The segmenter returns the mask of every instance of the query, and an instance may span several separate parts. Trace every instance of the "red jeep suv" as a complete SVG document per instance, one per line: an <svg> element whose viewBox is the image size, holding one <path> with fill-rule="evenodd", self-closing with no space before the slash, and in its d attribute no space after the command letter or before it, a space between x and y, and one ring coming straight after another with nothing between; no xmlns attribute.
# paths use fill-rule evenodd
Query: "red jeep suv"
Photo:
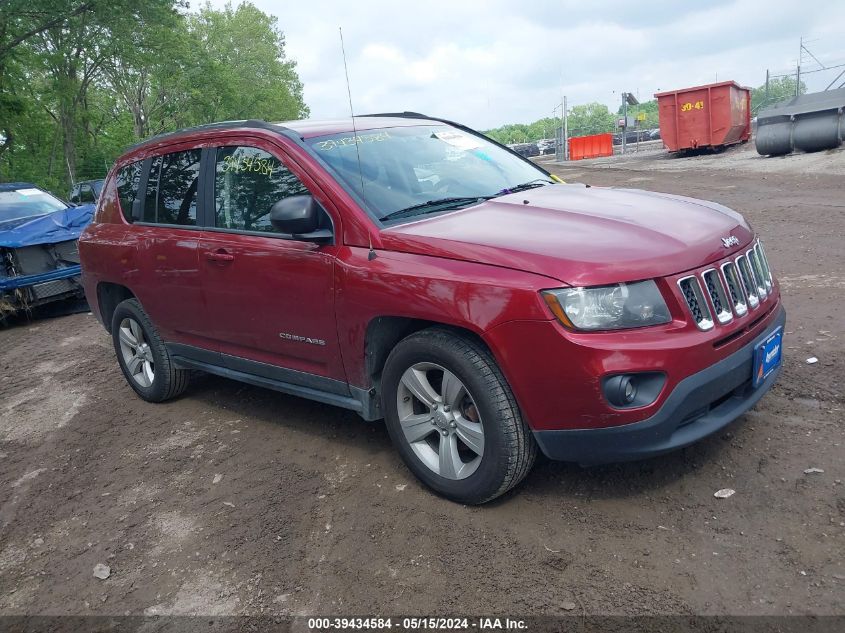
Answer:
<svg viewBox="0 0 845 633"><path fill-rule="evenodd" d="M465 503L482 503L503 494L526 476L539 450L550 458L592 464L643 458L683 447L721 429L754 405L772 386L779 372L785 312L761 242L739 214L718 204L671 195L563 183L540 167L462 125L413 113L397 113L333 121L225 122L156 137L128 150L109 173L93 221L80 240L84 287L93 310L112 336L117 359L130 386L146 401L161 402L184 392L195 369L354 410L367 420L383 419L401 457L420 480L444 496Z"/></svg>

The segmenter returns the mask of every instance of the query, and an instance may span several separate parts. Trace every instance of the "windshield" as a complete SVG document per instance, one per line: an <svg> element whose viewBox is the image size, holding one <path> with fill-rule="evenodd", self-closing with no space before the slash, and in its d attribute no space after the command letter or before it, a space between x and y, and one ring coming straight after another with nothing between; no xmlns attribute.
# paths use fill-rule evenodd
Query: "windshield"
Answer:
<svg viewBox="0 0 845 633"><path fill-rule="evenodd" d="M544 172L484 138L447 125L428 125L361 131L356 135L347 133L312 138L305 140L318 157L333 170L343 185L364 200L370 212L379 220L389 216L405 218L432 210L444 210L443 205L431 207L433 202L448 201L463 206L508 192L512 188L531 183L535 185L552 182ZM356 143L360 154L361 167L359 171Z"/></svg>
<svg viewBox="0 0 845 633"><path fill-rule="evenodd" d="M22 188L0 192L0 222L42 215L67 208L67 205L50 194L37 188Z"/></svg>

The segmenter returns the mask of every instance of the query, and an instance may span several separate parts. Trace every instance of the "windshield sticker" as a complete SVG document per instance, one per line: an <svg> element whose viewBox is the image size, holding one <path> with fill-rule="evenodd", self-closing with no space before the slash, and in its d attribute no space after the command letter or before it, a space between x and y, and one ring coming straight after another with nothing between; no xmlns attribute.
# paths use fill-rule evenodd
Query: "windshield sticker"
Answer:
<svg viewBox="0 0 845 633"><path fill-rule="evenodd" d="M391 137L387 132L380 132L378 133L358 135L323 141L315 143L314 147L319 150L326 151L334 149L338 147L348 146L358 144L364 144L384 141Z"/></svg>
<svg viewBox="0 0 845 633"><path fill-rule="evenodd" d="M471 153L481 159L492 163L493 159L484 151L481 149L475 149Z"/></svg>
<svg viewBox="0 0 845 633"><path fill-rule="evenodd" d="M455 132L438 132L431 135L457 148L465 150L471 150L481 148L482 144L479 139L474 138L471 136Z"/></svg>
<svg viewBox="0 0 845 633"><path fill-rule="evenodd" d="M34 188L28 188L26 189L21 189L15 190L17 193L24 196L39 195L43 193L41 190Z"/></svg>

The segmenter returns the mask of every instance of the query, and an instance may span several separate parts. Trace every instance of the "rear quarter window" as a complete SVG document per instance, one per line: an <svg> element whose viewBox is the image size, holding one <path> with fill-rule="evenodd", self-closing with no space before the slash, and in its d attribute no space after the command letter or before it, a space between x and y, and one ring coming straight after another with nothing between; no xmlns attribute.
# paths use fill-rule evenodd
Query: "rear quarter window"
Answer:
<svg viewBox="0 0 845 633"><path fill-rule="evenodd" d="M116 183L121 211L126 221L132 223L132 211L133 205L138 196L142 166L142 162L139 161L126 166L120 169L118 173Z"/></svg>
<svg viewBox="0 0 845 633"><path fill-rule="evenodd" d="M152 161L145 194L143 222L170 225L193 226L197 224L197 195L201 156L200 149L165 154L157 157Z"/></svg>

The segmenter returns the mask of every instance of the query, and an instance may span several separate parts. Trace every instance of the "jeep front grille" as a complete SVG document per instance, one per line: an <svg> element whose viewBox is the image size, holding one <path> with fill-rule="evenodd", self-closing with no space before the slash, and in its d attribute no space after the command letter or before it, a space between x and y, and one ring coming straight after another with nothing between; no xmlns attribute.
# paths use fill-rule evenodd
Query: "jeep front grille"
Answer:
<svg viewBox="0 0 845 633"><path fill-rule="evenodd" d="M757 257L762 269L764 283L765 283L767 292L771 294L773 287L773 278L764 250L762 243L758 240L754 247Z"/></svg>
<svg viewBox="0 0 845 633"><path fill-rule="evenodd" d="M758 306L760 301L757 292L756 280L755 280L748 260L744 254L736 258L736 264L749 305L752 309Z"/></svg>
<svg viewBox="0 0 845 633"><path fill-rule="evenodd" d="M728 288L733 308L737 316L742 316L746 314L748 310L748 305L746 301L745 294L734 263L732 262L727 262L722 265L722 273Z"/></svg>
<svg viewBox="0 0 845 633"><path fill-rule="evenodd" d="M754 277L758 295L761 300L765 299L769 292L766 282L764 272L757 253L756 248L751 248L746 255Z"/></svg>
<svg viewBox="0 0 845 633"><path fill-rule="evenodd" d="M678 283L688 307L695 321L698 328L702 330L708 330L712 328L714 324L708 304L702 292L701 286L696 276L689 276L679 280Z"/></svg>
<svg viewBox="0 0 845 633"><path fill-rule="evenodd" d="M731 303L728 297L718 272L715 268L704 271L702 277L708 294L715 312L716 319L721 323L727 323L734 317L731 308Z"/></svg>
<svg viewBox="0 0 845 633"><path fill-rule="evenodd" d="M726 325L736 318L742 317L759 307L774 291L774 280L761 240L755 240L746 252L708 268L680 278L677 283L689 311L698 328L706 331L717 325ZM748 327L752 326L758 321L754 320Z"/></svg>

